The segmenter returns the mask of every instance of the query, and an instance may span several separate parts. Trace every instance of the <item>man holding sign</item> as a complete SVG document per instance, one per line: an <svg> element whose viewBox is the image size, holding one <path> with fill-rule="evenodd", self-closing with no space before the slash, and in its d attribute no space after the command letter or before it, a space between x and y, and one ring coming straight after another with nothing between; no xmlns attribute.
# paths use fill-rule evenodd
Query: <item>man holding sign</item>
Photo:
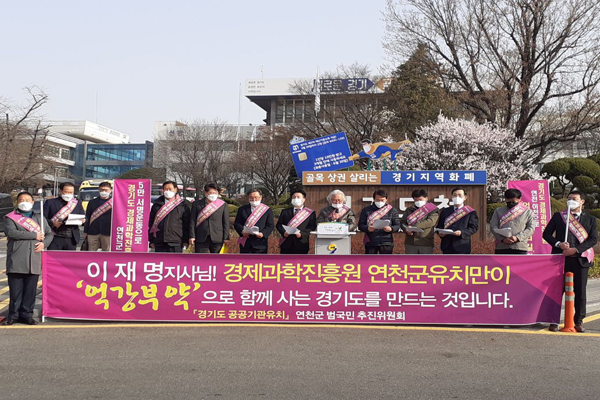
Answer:
<svg viewBox="0 0 600 400"><path fill-rule="evenodd" d="M586 289L589 269L594 263L594 252L593 247L598 241L598 230L596 217L582 212L585 196L583 192L575 190L568 195L567 210L555 213L543 233L544 240L551 245L553 254L561 254L565 256L565 272L572 272L574 276L575 310L574 320L576 332L584 332L583 321L586 315ZM556 332L559 326L552 324L549 329Z"/></svg>
<svg viewBox="0 0 600 400"><path fill-rule="evenodd" d="M498 208L494 211L490 224L490 228L496 239L495 254L527 254L528 250L527 242L533 234L535 230L533 212L526 205L521 202L522 192L517 189L507 189L504 194L506 206Z"/></svg>
<svg viewBox="0 0 600 400"><path fill-rule="evenodd" d="M259 253L266 254L268 251L268 236L273 232L274 226L274 215L271 209L266 205L262 203L262 192L258 189L251 189L248 193L249 204L239 207L234 223L234 227L239 236L238 242L240 246L240 253Z"/></svg>
<svg viewBox="0 0 600 400"><path fill-rule="evenodd" d="M292 207L282 210L276 227L282 237L279 243L281 254L308 254L309 250L310 236L310 232L316 229L316 215L314 211L304 205L306 197L306 191L299 189L293 192L291 198Z"/></svg>
<svg viewBox="0 0 600 400"><path fill-rule="evenodd" d="M406 235L405 242L405 254L434 254L434 229L437 224L439 216L439 210L435 204L428 202L428 194L426 190L422 189L413 190L412 197L415 203L407 208L401 220L401 224Z"/></svg>
<svg viewBox="0 0 600 400"><path fill-rule="evenodd" d="M228 207L224 200L219 199L219 187L214 183L210 183L204 186L204 198L196 200L192 206L190 222L190 245L194 243L194 249L195 253L219 253L225 243L229 241L230 234L229 213Z"/></svg>
<svg viewBox="0 0 600 400"><path fill-rule="evenodd" d="M163 196L159 197L154 203L151 209L149 223L150 227L149 232L149 237L150 247L155 249L155 252L170 252L181 253L183 245L188 244L189 240L190 216L190 210L184 199L177 194L177 184L172 181L167 181L163 183Z"/></svg>
<svg viewBox="0 0 600 400"><path fill-rule="evenodd" d="M441 212L436 230L441 238L441 249L444 254L471 254L471 236L475 234L478 230L479 221L476 211L471 207L464 204L467 199L467 193L464 188L458 187L453 189L451 193L452 197L453 207L444 208Z"/></svg>

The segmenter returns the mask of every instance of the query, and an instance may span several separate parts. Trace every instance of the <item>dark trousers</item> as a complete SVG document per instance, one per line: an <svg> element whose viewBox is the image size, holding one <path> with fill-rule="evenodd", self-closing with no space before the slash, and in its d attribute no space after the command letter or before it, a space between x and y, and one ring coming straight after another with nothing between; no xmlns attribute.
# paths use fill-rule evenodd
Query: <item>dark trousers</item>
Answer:
<svg viewBox="0 0 600 400"><path fill-rule="evenodd" d="M267 248L261 249L259 249L247 246L240 246L240 253L244 253L249 254L247 253L262 254L266 254L268 253L268 249Z"/></svg>
<svg viewBox="0 0 600 400"><path fill-rule="evenodd" d="M33 312L35 304L38 279L39 279L39 275L14 273L8 273L9 299L9 311L7 319L12 320L25 319L29 319L33 317Z"/></svg>
<svg viewBox="0 0 600 400"><path fill-rule="evenodd" d="M309 252L309 248L302 249L294 248L293 247L291 248L283 249L282 247L280 250L280 254L308 254Z"/></svg>
<svg viewBox="0 0 600 400"><path fill-rule="evenodd" d="M71 237L63 237L55 236L52 241L48 248L48 250L76 250L76 245L75 240Z"/></svg>
<svg viewBox="0 0 600 400"><path fill-rule="evenodd" d="M390 245L370 246L365 246L365 254L393 254L393 246L391 243Z"/></svg>
<svg viewBox="0 0 600 400"><path fill-rule="evenodd" d="M194 245L194 252L197 253L218 253L220 252L222 247L223 247L223 243L216 243L211 240L210 236L208 236L206 240L204 242L200 242L196 241Z"/></svg>
<svg viewBox="0 0 600 400"><path fill-rule="evenodd" d="M495 252L495 254L505 254L522 255L526 255L527 253L527 251L526 250L508 249L496 249Z"/></svg>
<svg viewBox="0 0 600 400"><path fill-rule="evenodd" d="M567 257L565 261L565 272L572 272L574 276L575 311L574 320L574 324L581 324L586 316L586 287L587 285L589 268L582 267L575 257Z"/></svg>
<svg viewBox="0 0 600 400"><path fill-rule="evenodd" d="M160 253L182 253L182 247L181 245L164 243L155 243L155 252Z"/></svg>

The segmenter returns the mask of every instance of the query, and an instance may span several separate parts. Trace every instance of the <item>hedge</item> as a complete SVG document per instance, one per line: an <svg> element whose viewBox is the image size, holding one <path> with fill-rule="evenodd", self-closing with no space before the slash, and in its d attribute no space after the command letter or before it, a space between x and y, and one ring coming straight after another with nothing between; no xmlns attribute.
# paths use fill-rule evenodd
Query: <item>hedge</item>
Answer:
<svg viewBox="0 0 600 400"><path fill-rule="evenodd" d="M489 203L487 206L487 221L489 224L491 220L494 212L497 209L506 205L505 203Z"/></svg>

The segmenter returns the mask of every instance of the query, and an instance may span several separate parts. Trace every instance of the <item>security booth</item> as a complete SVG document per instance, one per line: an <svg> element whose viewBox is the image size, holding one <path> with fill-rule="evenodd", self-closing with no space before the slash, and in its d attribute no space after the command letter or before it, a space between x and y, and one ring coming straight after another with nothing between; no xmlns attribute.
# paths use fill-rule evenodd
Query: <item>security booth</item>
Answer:
<svg viewBox="0 0 600 400"><path fill-rule="evenodd" d="M372 195L375 190L384 189L388 194L388 203L398 209L401 215L414 202L411 195L414 189L425 189L428 193L429 200L442 208L453 205L451 201L451 190L456 187L461 187L466 190L467 198L466 204L475 209L479 217L479 230L473 238L481 241L485 240L486 231L487 199L486 191L487 177L486 171L304 171L302 175L302 182L307 194L306 205L317 212L322 208L328 205L326 199L329 193L336 189L343 191L346 196L346 205L352 209L356 215L358 220L361 210L372 202ZM343 233L338 233L339 238L325 237L323 232L320 239L336 239L335 246L339 246L337 252L345 251L345 245L350 243L351 236L342 237ZM319 239L319 232L317 229L315 254L325 254L323 247L328 242ZM328 231L327 235L334 234Z"/></svg>

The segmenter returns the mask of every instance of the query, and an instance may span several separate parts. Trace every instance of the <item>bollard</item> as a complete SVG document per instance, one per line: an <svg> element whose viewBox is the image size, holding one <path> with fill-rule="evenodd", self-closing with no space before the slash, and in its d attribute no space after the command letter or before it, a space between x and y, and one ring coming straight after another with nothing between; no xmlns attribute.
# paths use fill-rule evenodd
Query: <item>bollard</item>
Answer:
<svg viewBox="0 0 600 400"><path fill-rule="evenodd" d="M576 332L574 325L574 297L575 299L574 291L574 274L568 271L565 275L565 310L564 327L559 331L564 332Z"/></svg>

